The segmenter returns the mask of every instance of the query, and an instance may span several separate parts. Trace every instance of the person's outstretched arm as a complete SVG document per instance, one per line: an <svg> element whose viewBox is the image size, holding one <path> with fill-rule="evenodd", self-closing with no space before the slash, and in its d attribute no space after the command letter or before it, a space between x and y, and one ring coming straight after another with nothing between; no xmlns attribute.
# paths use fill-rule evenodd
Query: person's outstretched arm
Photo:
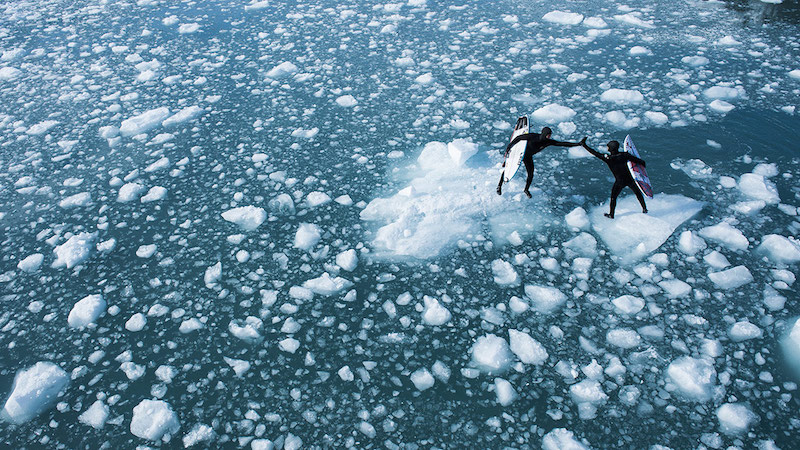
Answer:
<svg viewBox="0 0 800 450"><path fill-rule="evenodd" d="M583 144L583 148L587 150L589 153L598 158L604 161L606 160L606 155L595 150L591 148L584 142Z"/></svg>
<svg viewBox="0 0 800 450"><path fill-rule="evenodd" d="M562 141L558 141L548 138L545 141L546 146L572 147L577 146L581 146L583 141L584 143L585 141L585 137L581 142L575 143Z"/></svg>
<svg viewBox="0 0 800 450"><path fill-rule="evenodd" d="M507 146L505 150L505 154L507 154L513 146L520 142L524 140L526 141L531 139L532 134L528 133L527 133L520 135L513 139Z"/></svg>

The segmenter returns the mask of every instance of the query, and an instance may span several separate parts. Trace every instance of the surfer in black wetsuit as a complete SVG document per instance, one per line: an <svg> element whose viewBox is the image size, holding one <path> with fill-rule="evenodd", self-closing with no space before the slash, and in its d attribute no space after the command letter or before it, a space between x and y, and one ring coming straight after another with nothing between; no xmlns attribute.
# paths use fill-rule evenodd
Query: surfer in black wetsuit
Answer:
<svg viewBox="0 0 800 450"><path fill-rule="evenodd" d="M533 177L534 171L533 156L541 151L546 147L551 146L570 147L579 146L585 143L586 136L578 143L574 143L551 140L552 130L548 127L544 127L540 134L534 133L528 133L520 135L510 142L506 148L505 153L506 157L510 150L514 145L523 140L527 141L525 151L522 160L525 166L527 173L527 177L524 192L530 199L531 195L529 190ZM502 194L502 186L505 174L501 173L500 181L497 187L498 196Z"/></svg>
<svg viewBox="0 0 800 450"><path fill-rule="evenodd" d="M598 152L591 148L583 141L582 145L591 154L605 162L615 177L615 181L611 191L610 208L610 212L604 215L612 219L614 218L617 197L624 187L629 187L635 194L642 208L642 212L646 214L648 212L643 195L632 176L626 162L631 161L646 167L645 161L627 152L619 152L619 141L613 140L607 144L610 154L605 154Z"/></svg>

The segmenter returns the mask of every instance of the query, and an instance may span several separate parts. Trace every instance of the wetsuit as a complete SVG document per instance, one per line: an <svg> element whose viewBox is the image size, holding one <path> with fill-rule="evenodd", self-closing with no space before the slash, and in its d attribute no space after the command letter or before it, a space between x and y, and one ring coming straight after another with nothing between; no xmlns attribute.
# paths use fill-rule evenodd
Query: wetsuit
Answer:
<svg viewBox="0 0 800 450"><path fill-rule="evenodd" d="M604 161L608 166L615 178L615 181L611 191L610 208L610 212L605 216L613 218L614 216L617 198L624 187L629 187L635 194L641 206L644 213L647 213L645 201L640 189L633 178L627 166L627 162L631 161L645 166L645 161L627 152L618 152L619 144L617 141L613 141L609 143L610 154L605 154L598 152L584 144L584 148L590 153L596 157Z"/></svg>
<svg viewBox="0 0 800 450"><path fill-rule="evenodd" d="M527 141L525 151L522 160L525 166L527 173L527 177L524 191L527 196L531 197L529 190L533 177L534 171L533 156L541 151L546 147L551 146L570 147L582 145L579 143L572 143L553 140L548 137L543 137L543 135L549 135L549 128L546 127L542 130L548 134L527 133L519 136L510 142L506 148L505 153L507 155L511 148L519 142L523 141ZM504 174L501 174L500 181L497 188L498 194L501 194L501 190L504 179Z"/></svg>

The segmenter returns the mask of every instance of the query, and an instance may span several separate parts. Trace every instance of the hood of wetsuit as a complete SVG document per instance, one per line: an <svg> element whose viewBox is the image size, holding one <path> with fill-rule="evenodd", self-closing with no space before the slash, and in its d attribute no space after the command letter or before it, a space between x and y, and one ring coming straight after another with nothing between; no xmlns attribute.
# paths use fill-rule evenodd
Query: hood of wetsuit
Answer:
<svg viewBox="0 0 800 450"><path fill-rule="evenodd" d="M620 145L618 141L614 140L608 142L607 147L608 145L608 149L611 154L615 154L618 153Z"/></svg>
<svg viewBox="0 0 800 450"><path fill-rule="evenodd" d="M548 138L551 136L552 132L552 130L548 127L543 127L541 131L541 136L544 138Z"/></svg>

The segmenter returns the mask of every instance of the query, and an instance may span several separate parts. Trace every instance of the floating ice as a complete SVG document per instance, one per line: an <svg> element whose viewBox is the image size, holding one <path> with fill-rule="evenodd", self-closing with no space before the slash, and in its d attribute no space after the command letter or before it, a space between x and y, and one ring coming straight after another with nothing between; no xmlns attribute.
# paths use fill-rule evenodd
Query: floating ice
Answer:
<svg viewBox="0 0 800 450"><path fill-rule="evenodd" d="M760 338L763 334L761 329L748 321L741 321L736 323L730 328L728 333L730 338L735 342L739 342L752 339Z"/></svg>
<svg viewBox="0 0 800 450"><path fill-rule="evenodd" d="M610 344L623 349L628 349L633 348L639 345L641 341L641 336L636 331L629 329L615 329L607 331L606 340Z"/></svg>
<svg viewBox="0 0 800 450"><path fill-rule="evenodd" d="M712 364L708 360L689 357L681 357L672 362L667 369L668 380L681 395L690 400L703 401L710 399L713 393L712 389L716 380L717 373Z"/></svg>
<svg viewBox="0 0 800 450"><path fill-rule="evenodd" d="M567 225L575 229L584 230L589 229L590 222L587 214L585 210L581 207L577 207L565 216L565 221Z"/></svg>
<svg viewBox="0 0 800 450"><path fill-rule="evenodd" d="M703 203L681 195L659 194L647 201L650 212L646 214L638 213L642 209L634 196L625 197L618 201L614 219L609 219L602 214L608 211L608 205L593 208L589 216L592 222L592 228L603 240L614 253L621 256L625 259L638 259L660 247L678 226L699 212L703 208Z"/></svg>
<svg viewBox="0 0 800 450"><path fill-rule="evenodd" d="M84 412L78 417L79 421L96 429L101 429L105 424L109 414L109 410L108 406L104 404L102 400L97 400Z"/></svg>
<svg viewBox="0 0 800 450"><path fill-rule="evenodd" d="M590 448L575 439L574 434L570 431L564 428L556 428L544 435L542 442L542 450L585 450Z"/></svg>
<svg viewBox="0 0 800 450"><path fill-rule="evenodd" d="M15 377L11 390L11 394L5 403L3 409L0 413L0 419L19 424L26 422L41 413L53 403L58 395L66 386L69 380L69 375L55 363L41 361L29 368L19 371Z"/></svg>
<svg viewBox="0 0 800 450"><path fill-rule="evenodd" d="M565 25L578 25L583 21L584 17L583 15L576 13L555 10L545 14L542 18L544 21Z"/></svg>
<svg viewBox="0 0 800 450"><path fill-rule="evenodd" d="M688 255L694 255L698 252L705 249L707 245L704 240L689 230L681 232L678 243L678 247L680 251Z"/></svg>
<svg viewBox="0 0 800 450"><path fill-rule="evenodd" d="M356 99L352 95L346 94L348 95L343 95L341 96L336 99L336 103L340 106L345 107L352 107L356 105L358 103Z"/></svg>
<svg viewBox="0 0 800 450"><path fill-rule="evenodd" d="M25 272L31 273L37 271L40 267L43 262L44 255L40 253L35 253L30 255L19 261L17 268Z"/></svg>
<svg viewBox="0 0 800 450"><path fill-rule="evenodd" d="M84 232L72 236L64 243L54 248L53 252L56 254L56 260L51 266L55 268L66 267L68 269L80 264L90 257L92 247L96 238L96 234Z"/></svg>
<svg viewBox="0 0 800 450"><path fill-rule="evenodd" d="M154 108L143 113L125 120L123 120L119 128L120 132L123 136L131 136L140 134L148 131L158 126L169 114L169 109L165 107Z"/></svg>
<svg viewBox="0 0 800 450"><path fill-rule="evenodd" d="M87 296L75 303L68 316L68 323L71 328L83 328L94 322L104 311L106 307L106 303L102 295L97 294Z"/></svg>
<svg viewBox="0 0 800 450"><path fill-rule="evenodd" d="M623 105L628 104L637 104L643 102L644 98L641 92L637 90L631 90L612 88L604 91L600 98L604 101Z"/></svg>
<svg viewBox="0 0 800 450"><path fill-rule="evenodd" d="M328 203L331 201L331 197L327 194L323 192L315 191L309 193L306 197L306 204L311 208L323 205Z"/></svg>
<svg viewBox="0 0 800 450"><path fill-rule="evenodd" d="M594 419L597 406L605 403L608 398L603 389L601 384L596 380L590 379L586 379L578 383L571 385L569 389L571 397L578 407L580 417L585 420Z"/></svg>
<svg viewBox="0 0 800 450"><path fill-rule="evenodd" d="M424 306L422 314L422 319L427 325L437 326L443 325L451 320L451 312L443 306L441 304L437 299L427 296L423 296Z"/></svg>
<svg viewBox="0 0 800 450"><path fill-rule="evenodd" d="M709 278L718 288L726 290L735 289L753 281L753 277L747 267L740 265L724 271L716 272L712 272L708 274Z"/></svg>
<svg viewBox="0 0 800 450"><path fill-rule="evenodd" d="M328 296L338 294L352 286L352 282L340 277L332 277L326 272L321 275L320 277L309 280L303 283L303 287L308 289L317 294Z"/></svg>
<svg viewBox="0 0 800 450"><path fill-rule="evenodd" d="M204 424L197 424L184 436L182 440L185 448L193 446L199 443L212 440L215 435L212 427ZM259 447L255 444L256 440L252 440L251 443L251 450L257 450ZM271 450L272 446L265 448Z"/></svg>
<svg viewBox="0 0 800 450"><path fill-rule="evenodd" d="M502 260L499 259L492 261L491 266L495 282L501 286L518 286L520 283L520 279L516 271L511 264Z"/></svg>
<svg viewBox="0 0 800 450"><path fill-rule="evenodd" d="M254 206L242 206L226 211L221 214L224 220L235 224L247 231L252 231L256 229L266 220L267 216L266 212L263 208Z"/></svg>
<svg viewBox="0 0 800 450"><path fill-rule="evenodd" d="M740 403L725 403L718 408L716 412L717 417L720 423L720 430L724 433L730 435L738 435L746 433L750 426L758 417L746 406Z"/></svg>
<svg viewBox="0 0 800 450"><path fill-rule="evenodd" d="M66 209L83 206L85 206L91 203L91 197L90 193L86 192L82 192L65 198L60 201L59 204L60 207Z"/></svg>
<svg viewBox="0 0 800 450"><path fill-rule="evenodd" d="M141 203L145 203L157 201L163 199L167 193L167 189L163 187L159 186L155 186L150 188L146 195L142 196L140 199Z"/></svg>
<svg viewBox="0 0 800 450"><path fill-rule="evenodd" d="M309 251L318 243L321 238L321 230L316 224L301 223L298 228L295 235L294 246L296 248Z"/></svg>
<svg viewBox="0 0 800 450"><path fill-rule="evenodd" d="M610 111L604 114L604 120L609 123L621 129L628 129L636 127L639 125L640 121L639 117L628 117L623 111L615 110L614 111Z"/></svg>
<svg viewBox="0 0 800 450"><path fill-rule="evenodd" d="M287 77L295 73L299 70L297 66L290 62L286 61L277 65L267 72L266 76L273 79L279 79Z"/></svg>
<svg viewBox="0 0 800 450"><path fill-rule="evenodd" d="M180 428L180 424L176 415L169 404L161 400L154 400L144 399L137 406L133 408L133 415L130 426L131 433L140 438L153 441L166 440Z"/></svg>
<svg viewBox="0 0 800 450"><path fill-rule="evenodd" d="M117 199L118 202L125 203L137 200L142 194L146 189L146 187L140 184L136 183L126 183L120 188Z"/></svg>
<svg viewBox="0 0 800 450"><path fill-rule="evenodd" d="M478 338L472 348L472 357L474 362L481 368L489 372L499 372L505 370L511 362L512 358L507 342L503 338L493 334L488 334Z"/></svg>
<svg viewBox="0 0 800 450"><path fill-rule="evenodd" d="M410 376L411 380L414 385L418 390L423 391L433 386L435 382L434 378L429 371L425 368L420 368L414 372Z"/></svg>
<svg viewBox="0 0 800 450"><path fill-rule="evenodd" d="M800 244L792 237L786 237L774 234L763 236L761 244L756 249L757 253L765 254L771 260L777 263L786 264L791 264L800 261Z"/></svg>
<svg viewBox="0 0 800 450"><path fill-rule="evenodd" d="M350 272L356 268L358 264L358 257L356 252L353 248L339 253L336 257L336 264L343 270Z"/></svg>
<svg viewBox="0 0 800 450"><path fill-rule="evenodd" d="M477 153L478 149L478 145L466 139L460 138L448 143L447 147L450 158L454 161L457 166L463 166L468 159Z"/></svg>
<svg viewBox="0 0 800 450"><path fill-rule="evenodd" d="M502 378L497 377L494 381L494 387L497 398L498 403L503 406L507 406L514 402L517 397L517 393L511 384L506 380Z"/></svg>
<svg viewBox="0 0 800 450"><path fill-rule="evenodd" d="M568 107L553 103L551 103L537 109L531 114L532 118L540 122L551 124L567 121L576 115L576 112L572 109Z"/></svg>
<svg viewBox="0 0 800 450"><path fill-rule="evenodd" d="M548 313L553 311L564 303L568 297L555 287L536 285L525 285L524 290L526 295L531 301L535 309L542 313Z"/></svg>
<svg viewBox="0 0 800 450"><path fill-rule="evenodd" d="M703 228L699 232L700 236L719 243L727 247L732 250L746 250L749 245L748 239L743 235L741 231L726 222L720 222L719 224Z"/></svg>
<svg viewBox="0 0 800 450"><path fill-rule="evenodd" d="M203 111L201 107L195 105L186 107L174 114L165 119L162 123L162 126L168 127L187 122L194 119L200 115Z"/></svg>
<svg viewBox="0 0 800 450"><path fill-rule="evenodd" d="M645 304L644 299L630 295L622 295L622 296L615 298L612 302L617 312L623 314L632 315L636 314L644 308Z"/></svg>
<svg viewBox="0 0 800 450"><path fill-rule="evenodd" d="M762 200L770 204L776 204L780 202L780 198L777 189L773 183L768 180L762 175L754 173L746 173L741 176L737 186L740 191L746 196L753 199Z"/></svg>
<svg viewBox="0 0 800 450"><path fill-rule="evenodd" d="M544 363L549 356L545 348L528 334L524 332L512 329L509 329L509 341L511 351L518 357L520 361L526 364L532 364L539 365Z"/></svg>
<svg viewBox="0 0 800 450"><path fill-rule="evenodd" d="M16 68L7 66L0 68L0 81L8 81L13 80L21 75L22 71Z"/></svg>
<svg viewBox="0 0 800 450"><path fill-rule="evenodd" d="M675 279L671 279L658 282L659 287L661 287L665 292L668 298L677 298L684 297L690 294L692 290L692 286L683 281Z"/></svg>

